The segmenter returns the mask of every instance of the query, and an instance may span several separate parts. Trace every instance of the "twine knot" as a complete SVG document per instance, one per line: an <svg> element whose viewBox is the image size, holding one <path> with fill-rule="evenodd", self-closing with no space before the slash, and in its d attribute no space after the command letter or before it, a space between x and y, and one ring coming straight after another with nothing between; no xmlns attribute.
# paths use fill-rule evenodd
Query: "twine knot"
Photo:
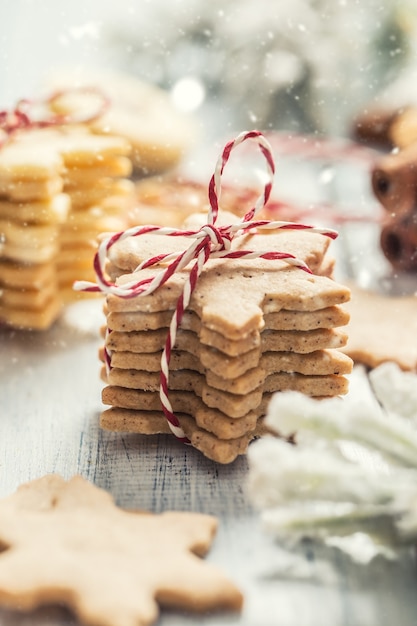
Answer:
<svg viewBox="0 0 417 626"><path fill-rule="evenodd" d="M210 253L230 250L233 237L233 235L230 231L230 226L217 227L213 224L205 224L200 229L199 233L201 233L204 237L203 243L208 244Z"/></svg>

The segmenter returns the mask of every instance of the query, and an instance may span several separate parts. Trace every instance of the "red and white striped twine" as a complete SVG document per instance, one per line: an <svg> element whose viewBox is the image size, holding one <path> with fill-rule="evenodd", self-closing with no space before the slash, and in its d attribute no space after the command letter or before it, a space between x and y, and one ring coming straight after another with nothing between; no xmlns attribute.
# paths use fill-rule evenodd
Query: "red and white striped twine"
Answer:
<svg viewBox="0 0 417 626"><path fill-rule="evenodd" d="M309 267L300 259L287 252L269 251L231 250L232 239L250 232L272 229L308 230L335 239L337 235L336 231L292 222L260 220L253 221L254 216L265 206L271 192L275 169L271 146L260 131L241 132L234 140L227 143L217 162L215 171L210 181L208 191L210 206L207 223L196 231L154 226L153 225L134 227L110 236L102 241L95 256L94 265L97 279L96 283L79 281L74 284L74 289L90 292L99 292L111 294L126 298L149 295L170 279L172 275L192 263L181 294L177 302L161 358L160 385L160 398L164 414L174 435L182 441L190 443L173 411L168 395L169 365L172 350L175 344L177 331L203 268L208 259L231 258L280 260L311 273ZM221 194L221 177L232 152L239 144L250 139L255 141L266 161L267 179L262 193L252 208L246 213L241 222L225 226L216 226ZM113 245L128 238L140 236L144 234L188 237L193 240L188 249L180 253L160 254L142 262L134 272L139 274L141 269L152 267L163 262L168 265L150 278L135 280L123 285L118 285L108 280L105 275L105 268L108 252ZM107 354L105 361L109 368L111 355Z"/></svg>
<svg viewBox="0 0 417 626"><path fill-rule="evenodd" d="M94 87L82 87L78 88L69 88L54 92L49 96L44 99L38 100L21 99L16 105L13 110L0 110L0 131L3 131L4 137L0 142L0 147L3 147L14 136L16 132L58 126L73 125L85 123L90 123L101 117L109 107L110 101L104 93ZM83 93L87 95L92 95L97 99L97 103L93 111L87 113L73 114L54 114L50 112L50 107L61 98L72 93ZM42 113L40 116L39 111L40 109Z"/></svg>

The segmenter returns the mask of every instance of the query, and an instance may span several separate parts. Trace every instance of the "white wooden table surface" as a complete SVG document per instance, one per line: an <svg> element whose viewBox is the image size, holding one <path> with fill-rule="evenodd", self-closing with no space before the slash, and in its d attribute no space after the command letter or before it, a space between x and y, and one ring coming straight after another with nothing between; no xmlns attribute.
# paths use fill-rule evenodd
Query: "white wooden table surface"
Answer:
<svg viewBox="0 0 417 626"><path fill-rule="evenodd" d="M0 497L10 494L22 483L54 471L68 478L78 473L111 493L120 507L145 509L155 512L174 509L215 514L219 519L219 531L207 559L221 566L244 592L245 602L242 615L218 614L204 617L163 610L158 626L196 625L219 626L357 626L415 626L417 622L417 569L413 552L405 551L394 563L379 559L366 566L356 564L336 549L326 549L307 544L295 554L288 552L262 530L256 510L252 510L246 492L248 468L245 456L228 466L218 465L206 459L196 451L177 442L172 436L143 437L102 432L97 424L101 410L98 350L100 343L98 328L100 319L99 304L86 304L87 315L83 318L78 307L73 308L48 332L36 334L0 329ZM340 228L338 244L338 271L341 276L356 277L362 286L390 284L388 268L378 254L377 235L374 227L351 226ZM59 609L48 609L25 615L0 610L0 626L61 626L75 623L71 615ZM356 187L339 173L332 193L366 206L369 201L360 184ZM307 196L317 180L317 170L305 179L304 192ZM417 283L413 276L411 286Z"/></svg>

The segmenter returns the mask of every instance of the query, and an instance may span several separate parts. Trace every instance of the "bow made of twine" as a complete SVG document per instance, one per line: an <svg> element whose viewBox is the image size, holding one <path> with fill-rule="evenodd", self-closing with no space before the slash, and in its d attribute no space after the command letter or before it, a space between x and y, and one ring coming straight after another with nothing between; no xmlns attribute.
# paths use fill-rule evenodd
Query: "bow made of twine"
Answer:
<svg viewBox="0 0 417 626"><path fill-rule="evenodd" d="M0 110L0 131L3 131L5 137L0 140L0 147L2 147L11 140L17 132L50 127L90 123L101 117L106 111L110 105L110 101L104 93L93 87L82 87L78 88L72 88L56 91L46 98L37 100L22 99L18 102L13 110ZM97 103L92 112L76 114L57 114L51 113L51 108L61 98L74 93L79 93L96 97Z"/></svg>
<svg viewBox="0 0 417 626"><path fill-rule="evenodd" d="M277 251L232 250L231 246L233 239L258 230L307 230L325 235L333 239L337 237L336 231L290 222L262 220L254 221L256 214L265 206L271 193L275 169L271 148L269 143L260 131L243 132L227 144L219 158L213 175L209 184L208 193L210 205L207 222L198 230L181 230L153 225L134 227L107 237L100 244L94 260L97 282L78 281L74 285L74 289L84 291L109 293L125 298L149 295L169 280L172 275L192 263L170 323L169 330L161 359L160 384L160 397L163 411L172 432L179 440L190 443L173 411L168 395L169 367L171 352L175 344L177 331L203 268L209 259L229 258L234 259L251 259L258 258L283 261L312 274L305 262L289 253ZM222 226L216 226L219 209L221 190L221 176L233 150L240 144L248 139L255 140L266 161L267 179L262 193L253 207L246 213L241 221L235 224ZM186 251L158 255L144 261L136 268L134 274L140 274L140 270L154 266L163 262L168 265L152 277L133 281L119 286L105 278L105 268L108 252L113 245L127 238L140 236L146 234L187 237L193 240ZM110 354L107 352L106 363L110 368Z"/></svg>

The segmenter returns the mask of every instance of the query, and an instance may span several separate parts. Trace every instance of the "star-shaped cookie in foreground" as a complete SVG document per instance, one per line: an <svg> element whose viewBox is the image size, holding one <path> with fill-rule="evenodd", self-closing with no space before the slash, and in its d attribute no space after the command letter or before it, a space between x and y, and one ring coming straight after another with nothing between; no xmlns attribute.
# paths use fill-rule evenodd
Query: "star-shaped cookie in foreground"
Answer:
<svg viewBox="0 0 417 626"><path fill-rule="evenodd" d="M98 626L140 626L152 623L158 617L158 604L197 611L220 609L240 610L242 604L242 594L227 578L212 565L200 560L209 548L217 527L216 517L194 513L168 512L160 515L122 510L115 505L110 495L77 475L67 482L58 475L50 475L21 486L13 495L0 501L0 606L28 611L42 605L62 604L72 610L82 623Z"/></svg>

